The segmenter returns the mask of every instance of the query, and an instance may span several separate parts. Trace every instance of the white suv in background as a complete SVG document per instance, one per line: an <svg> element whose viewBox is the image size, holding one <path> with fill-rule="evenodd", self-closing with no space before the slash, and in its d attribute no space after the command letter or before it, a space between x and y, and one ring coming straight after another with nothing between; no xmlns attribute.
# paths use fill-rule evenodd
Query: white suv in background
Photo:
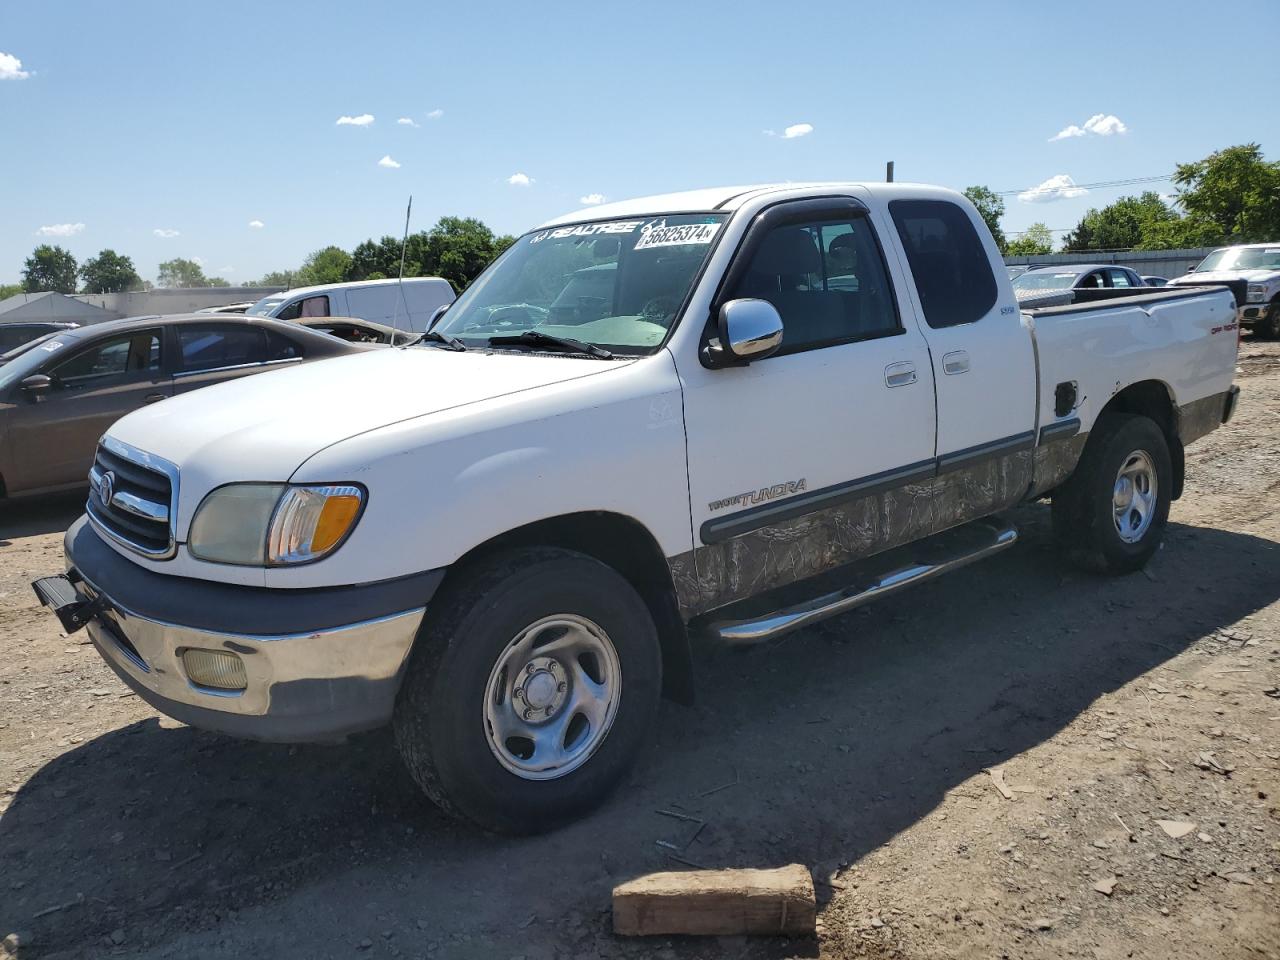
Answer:
<svg viewBox="0 0 1280 960"><path fill-rule="evenodd" d="M401 280L385 279L303 287L264 297L245 312L250 315L265 316L285 320L328 316L353 317L423 333L438 308L452 304L456 295L449 281L440 277L418 277Z"/></svg>

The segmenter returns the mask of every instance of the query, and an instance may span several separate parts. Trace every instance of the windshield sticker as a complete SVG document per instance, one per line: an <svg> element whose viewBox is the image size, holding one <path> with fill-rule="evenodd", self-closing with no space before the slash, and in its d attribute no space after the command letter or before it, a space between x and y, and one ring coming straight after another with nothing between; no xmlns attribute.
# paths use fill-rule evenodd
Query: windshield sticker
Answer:
<svg viewBox="0 0 1280 960"><path fill-rule="evenodd" d="M682 245L705 245L711 243L721 225L720 223L710 223L690 224L668 227L665 220L645 225L642 229L642 236L633 247L636 251L658 247Z"/></svg>
<svg viewBox="0 0 1280 960"><path fill-rule="evenodd" d="M49 352L55 351L65 345L60 341L54 340L40 346L40 349Z"/></svg>
<svg viewBox="0 0 1280 960"><path fill-rule="evenodd" d="M600 235L632 233L641 225L641 221L637 220L581 224L576 226L552 229L543 231L531 237L530 243L538 243L547 239L559 239L578 236L585 237Z"/></svg>

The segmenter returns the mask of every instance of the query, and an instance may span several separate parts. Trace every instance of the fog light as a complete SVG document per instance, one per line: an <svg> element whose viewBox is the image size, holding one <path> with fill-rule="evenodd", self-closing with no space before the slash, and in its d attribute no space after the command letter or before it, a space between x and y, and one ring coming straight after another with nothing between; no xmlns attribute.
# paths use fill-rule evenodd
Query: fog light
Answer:
<svg viewBox="0 0 1280 960"><path fill-rule="evenodd" d="M191 682L195 685L214 689L234 691L243 690L247 688L247 676L242 659L234 653L199 649L186 649L182 655L184 668Z"/></svg>

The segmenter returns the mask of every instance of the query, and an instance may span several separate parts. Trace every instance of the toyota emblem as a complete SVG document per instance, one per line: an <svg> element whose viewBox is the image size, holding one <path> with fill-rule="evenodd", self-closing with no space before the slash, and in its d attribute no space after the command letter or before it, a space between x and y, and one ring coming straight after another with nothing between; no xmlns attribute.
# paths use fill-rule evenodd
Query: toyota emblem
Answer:
<svg viewBox="0 0 1280 960"><path fill-rule="evenodd" d="M113 472L108 471L103 474L99 483L99 497L104 506L110 506L114 496L114 492L115 476Z"/></svg>

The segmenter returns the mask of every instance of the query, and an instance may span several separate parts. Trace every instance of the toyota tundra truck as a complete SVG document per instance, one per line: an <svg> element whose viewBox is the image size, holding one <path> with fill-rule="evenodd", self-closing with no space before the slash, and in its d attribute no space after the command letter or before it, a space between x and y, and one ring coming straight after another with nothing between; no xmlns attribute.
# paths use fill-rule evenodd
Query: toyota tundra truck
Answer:
<svg viewBox="0 0 1280 960"><path fill-rule="evenodd" d="M1021 311L994 242L970 202L948 189L904 184L819 183L695 191L617 203L554 220L517 239L413 345L338 358L180 396L124 417L100 440L85 515L65 534L66 572L33 585L69 631L83 627L120 680L160 712L197 727L268 741L329 740L390 723L407 768L428 796L449 812L500 832L542 831L599 803L640 752L663 695L686 701L692 694L691 639L757 644L1007 549L1018 539L1008 508L1047 497L1064 554L1090 570L1119 576L1142 568L1160 544L1171 502L1183 492L1185 447L1230 419L1235 403L1235 301L1226 287L1135 292L1126 298Z"/></svg>

